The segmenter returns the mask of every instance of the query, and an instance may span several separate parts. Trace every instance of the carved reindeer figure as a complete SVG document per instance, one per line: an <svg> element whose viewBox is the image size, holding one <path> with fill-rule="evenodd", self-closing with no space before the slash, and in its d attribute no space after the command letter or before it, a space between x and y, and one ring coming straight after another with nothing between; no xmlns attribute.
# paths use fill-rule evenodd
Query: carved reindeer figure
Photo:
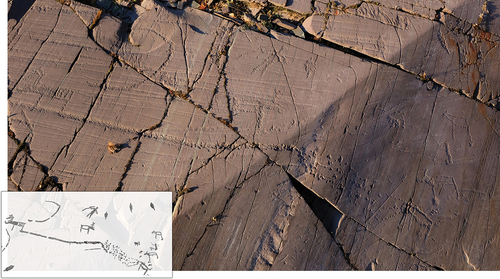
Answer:
<svg viewBox="0 0 500 279"><path fill-rule="evenodd" d="M151 256L156 256L158 260L158 256L157 253L153 251L151 252L147 251L149 252L145 252L144 255L148 256L149 259Z"/></svg>
<svg viewBox="0 0 500 279"><path fill-rule="evenodd" d="M146 274L149 270L150 270L152 269L147 266L149 265L146 265L146 263L139 261L138 262L139 266L138 270L143 269L145 271L144 274L145 276Z"/></svg>
<svg viewBox="0 0 500 279"><path fill-rule="evenodd" d="M25 224L24 222L20 222L14 221L14 217L11 213L6 219L5 224L11 224L12 226L11 231L13 230L14 226L16 226L20 227L20 231L24 231L23 230Z"/></svg>
<svg viewBox="0 0 500 279"><path fill-rule="evenodd" d="M86 230L88 235L90 229L91 230L95 230L94 227L95 223L93 221L91 225L81 225L80 232L83 230Z"/></svg>
<svg viewBox="0 0 500 279"><path fill-rule="evenodd" d="M161 237L161 240L163 240L162 233L159 231L153 231L152 234L154 234L156 240L157 236L159 236Z"/></svg>

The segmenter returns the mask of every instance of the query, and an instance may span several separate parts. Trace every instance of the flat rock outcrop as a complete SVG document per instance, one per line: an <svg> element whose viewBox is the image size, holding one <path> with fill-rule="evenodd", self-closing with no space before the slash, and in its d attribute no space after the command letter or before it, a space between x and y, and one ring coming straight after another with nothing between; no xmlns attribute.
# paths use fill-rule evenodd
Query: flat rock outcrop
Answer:
<svg viewBox="0 0 500 279"><path fill-rule="evenodd" d="M268 24L269 32L257 31L234 18L187 5L173 10L173 2L147 1L126 6L104 1L13 1L9 2L9 48L8 116L9 190L126 191L173 191L173 269L180 270L499 270L500 143L498 25L496 3L484 2L444 4L440 1L381 1L377 4L363 1L286 1L275 5L314 8L294 10L305 16L299 27L307 33L302 36Z"/></svg>

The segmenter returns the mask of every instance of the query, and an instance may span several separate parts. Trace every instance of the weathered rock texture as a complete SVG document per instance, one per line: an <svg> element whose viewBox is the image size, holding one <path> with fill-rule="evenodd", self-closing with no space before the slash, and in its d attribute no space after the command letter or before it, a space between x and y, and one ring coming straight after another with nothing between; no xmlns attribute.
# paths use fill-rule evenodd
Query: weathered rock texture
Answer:
<svg viewBox="0 0 500 279"><path fill-rule="evenodd" d="M421 7L418 3L414 6L398 1L381 1L379 5L364 1L360 4L341 9L334 7L322 14L316 14L304 20L303 27L308 33L339 45L399 67L409 72L421 75L422 79L428 79L473 98L492 105L500 104L500 83L499 76L500 54L498 49L500 28L486 19L496 12L498 3L491 1L467 2L447 8L439 1L420 1L431 5ZM466 16L462 18L452 12L456 10L459 14L467 12ZM477 11L475 18L471 18L470 8Z"/></svg>
<svg viewBox="0 0 500 279"><path fill-rule="evenodd" d="M498 25L499 11L492 1L456 1L448 6L439 1L313 1L281 1L275 5L312 8L313 14L302 23L303 29L324 44L273 31L266 35L237 26L233 22L190 7L181 10L169 9L161 2L144 1L142 6L97 8L72 1L9 1L9 113L9 190L58 190L81 191L174 191L173 270L499 270L500 228L500 142ZM82 1L102 7L103 1Z"/></svg>

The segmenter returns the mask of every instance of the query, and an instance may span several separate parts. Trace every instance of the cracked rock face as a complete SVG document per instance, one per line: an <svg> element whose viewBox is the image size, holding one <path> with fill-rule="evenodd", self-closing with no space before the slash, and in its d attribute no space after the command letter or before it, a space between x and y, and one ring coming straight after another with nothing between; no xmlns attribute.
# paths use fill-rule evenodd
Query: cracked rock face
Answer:
<svg viewBox="0 0 500 279"><path fill-rule="evenodd" d="M496 10L496 4L489 0L479 6L465 1L454 1L451 7L444 6L440 1L420 1L428 3L424 5L416 1L411 5L397 1L382 1L377 4L366 2L356 5L340 8L334 5L323 14L315 14L305 20L302 27L309 33L323 39L398 67L405 71L419 75L453 91L458 92L492 106L497 106L499 98L499 76L500 54L498 49L500 31L490 27L494 20L483 20ZM477 11L476 18L472 19L468 16L460 17L469 7Z"/></svg>
<svg viewBox="0 0 500 279"><path fill-rule="evenodd" d="M77 191L173 191L173 270L498 270L500 242L500 145L498 19L497 3L490 1L379 1L261 1L260 5L277 5L305 16L301 26L308 36L278 28L265 33L240 26L238 20L173 2L145 1L129 6L103 1L9 0L8 143L8 191L60 190Z"/></svg>

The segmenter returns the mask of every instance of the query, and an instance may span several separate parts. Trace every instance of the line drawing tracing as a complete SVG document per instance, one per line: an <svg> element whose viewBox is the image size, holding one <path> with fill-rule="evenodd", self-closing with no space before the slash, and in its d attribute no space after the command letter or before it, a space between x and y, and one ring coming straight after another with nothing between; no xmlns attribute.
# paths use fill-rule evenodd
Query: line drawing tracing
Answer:
<svg viewBox="0 0 500 279"><path fill-rule="evenodd" d="M97 214L99 213L97 211L98 207L94 206L90 206L88 207L83 209L82 211L84 211L88 209L92 210L87 214L87 217L91 218L94 213Z"/></svg>
<svg viewBox="0 0 500 279"><path fill-rule="evenodd" d="M17 248L19 244L16 239L17 232L27 235L68 244L73 245L85 245L82 250L76 249L85 253L100 253L97 251L102 251L113 256L113 259L128 267L137 267L137 270L143 270L145 276L154 268L155 264L159 264L158 260L163 256L159 254L159 242L164 240L162 231L158 230L154 230L149 234L144 231L141 237L146 237L146 239L138 239L129 244L111 243L109 239L93 240L75 240L64 238L55 235L53 230L49 235L44 230L47 226L40 228L36 223L43 223L60 214L63 216L57 217L64 219L67 214L74 214L71 218L79 217L82 223L73 223L69 227L73 233L73 237L88 235L92 229L94 238L104 231L101 229L103 224L108 224L111 220L105 221L111 215L106 211L104 214L104 219L95 219L95 222L86 223L84 218L93 219L94 214L98 215L98 206L94 205L88 206L84 208L84 206L70 207L64 202L64 210L61 210L61 205L54 201L45 199L45 203L53 203L56 207L49 217L37 220L39 218L26 219L29 223L23 222L22 218L18 219L11 213L4 219L7 242L2 244L2 252ZM144 207L151 208L156 211L154 204L145 202ZM127 211L133 212L133 207L131 202L126 210L126 204L123 209ZM117 219L114 215L116 212L111 211L112 218L111 222ZM106 232L107 238L113 239L114 235ZM48 226L57 226L58 222L50 223ZM138 206L136 212L140 212L142 207ZM12 269L15 265L11 265L6 270ZM17 226L20 229L12 233ZM139 251L139 255L133 256L131 256ZM142 256L147 256L147 260L145 257L141 260ZM126 231L130 228L125 226ZM15 245L11 244L14 239ZM11 225L10 230L7 225ZM150 210L148 214L152 214ZM12 262L17 266L16 262ZM144 244L151 243L151 245Z"/></svg>

